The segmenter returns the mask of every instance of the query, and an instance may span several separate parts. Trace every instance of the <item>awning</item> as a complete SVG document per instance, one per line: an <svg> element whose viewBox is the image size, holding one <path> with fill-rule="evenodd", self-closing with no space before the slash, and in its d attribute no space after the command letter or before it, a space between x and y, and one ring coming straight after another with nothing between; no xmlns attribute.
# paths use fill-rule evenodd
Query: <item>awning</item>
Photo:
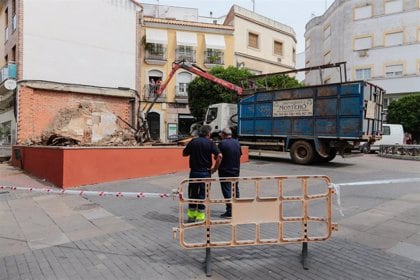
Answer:
<svg viewBox="0 0 420 280"><path fill-rule="evenodd" d="M167 32L166 30L156 29L148 29L150 28L146 29L146 41L147 43L151 43L167 45L168 40L167 39Z"/></svg>
<svg viewBox="0 0 420 280"><path fill-rule="evenodd" d="M176 34L177 44L178 46L182 45L187 46L197 47L197 37L196 33L187 32L183 32L177 31Z"/></svg>
<svg viewBox="0 0 420 280"><path fill-rule="evenodd" d="M224 36L220 35L205 34L205 38L206 48L211 49L225 49L225 43Z"/></svg>

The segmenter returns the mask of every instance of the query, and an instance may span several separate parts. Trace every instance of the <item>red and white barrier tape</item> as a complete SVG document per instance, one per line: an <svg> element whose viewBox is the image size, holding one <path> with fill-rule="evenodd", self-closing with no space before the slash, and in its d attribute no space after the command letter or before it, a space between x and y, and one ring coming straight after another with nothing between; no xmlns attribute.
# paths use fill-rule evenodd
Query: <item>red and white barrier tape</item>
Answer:
<svg viewBox="0 0 420 280"><path fill-rule="evenodd" d="M68 194L84 196L97 196L102 197L109 196L116 197L145 198L175 198L179 197L179 194L173 193L169 194L163 193L157 193L135 192L120 192L98 191L72 190L61 189L63 190L44 188L20 187L0 186L0 190L25 191L35 193L60 194Z"/></svg>

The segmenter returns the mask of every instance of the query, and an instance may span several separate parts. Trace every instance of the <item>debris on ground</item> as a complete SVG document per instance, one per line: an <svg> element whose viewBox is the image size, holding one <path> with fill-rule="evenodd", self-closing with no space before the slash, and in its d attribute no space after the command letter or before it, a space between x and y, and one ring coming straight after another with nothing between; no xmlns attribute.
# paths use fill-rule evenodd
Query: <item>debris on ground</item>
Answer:
<svg viewBox="0 0 420 280"><path fill-rule="evenodd" d="M51 124L45 129L40 137L34 137L21 144L32 145L65 146L136 146L140 145L135 138L135 131L126 124L121 121L118 117L103 104L82 103L76 108L66 108L59 111Z"/></svg>

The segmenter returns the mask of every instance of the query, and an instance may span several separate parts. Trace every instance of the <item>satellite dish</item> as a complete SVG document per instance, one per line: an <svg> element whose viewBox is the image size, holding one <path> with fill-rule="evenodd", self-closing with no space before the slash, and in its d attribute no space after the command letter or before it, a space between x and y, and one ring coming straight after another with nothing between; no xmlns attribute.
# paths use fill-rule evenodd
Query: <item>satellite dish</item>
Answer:
<svg viewBox="0 0 420 280"><path fill-rule="evenodd" d="M4 83L4 87L8 90L12 90L16 89L17 85L16 80L12 79L7 79Z"/></svg>

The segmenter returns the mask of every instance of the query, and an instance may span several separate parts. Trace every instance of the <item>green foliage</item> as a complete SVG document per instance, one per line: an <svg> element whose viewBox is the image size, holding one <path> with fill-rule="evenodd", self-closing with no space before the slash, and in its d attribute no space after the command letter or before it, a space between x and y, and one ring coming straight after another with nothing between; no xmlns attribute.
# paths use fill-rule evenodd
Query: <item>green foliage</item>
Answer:
<svg viewBox="0 0 420 280"><path fill-rule="evenodd" d="M387 123L403 124L404 130L411 133L416 140L420 139L420 93L417 92L401 98L397 100L392 101L388 108Z"/></svg>
<svg viewBox="0 0 420 280"><path fill-rule="evenodd" d="M213 82L197 76L189 85L187 90L189 99L190 110L192 114L196 119L201 120L203 119L208 106L217 103L233 103L237 102L237 94L220 86ZM238 68L231 66L224 68L222 66L218 66L211 69L209 73L217 77L230 82L239 86L242 86L242 82L252 77L252 73L248 70L244 68ZM263 88L269 90L285 88L291 88L300 87L304 86L295 79L288 76L274 76L272 77L256 79L256 84L257 88Z"/></svg>
<svg viewBox="0 0 420 280"><path fill-rule="evenodd" d="M5 138L9 136L11 132L11 129L10 124L4 123L5 124L0 124L0 138Z"/></svg>
<svg viewBox="0 0 420 280"><path fill-rule="evenodd" d="M256 83L258 88L265 88L269 90L287 88L293 88L302 87L303 85L298 81L294 78L285 75L281 76L280 75L276 76L272 76L265 78L258 79Z"/></svg>
<svg viewBox="0 0 420 280"><path fill-rule="evenodd" d="M217 103L229 103L236 102L236 93L206 79L197 76L187 87L190 110L193 116L199 120L203 119L207 108L209 105ZM252 74L246 69L241 69L231 66L227 67L226 69L221 66L213 67L209 72L210 74L217 77L237 85L240 85L242 80L251 76Z"/></svg>

